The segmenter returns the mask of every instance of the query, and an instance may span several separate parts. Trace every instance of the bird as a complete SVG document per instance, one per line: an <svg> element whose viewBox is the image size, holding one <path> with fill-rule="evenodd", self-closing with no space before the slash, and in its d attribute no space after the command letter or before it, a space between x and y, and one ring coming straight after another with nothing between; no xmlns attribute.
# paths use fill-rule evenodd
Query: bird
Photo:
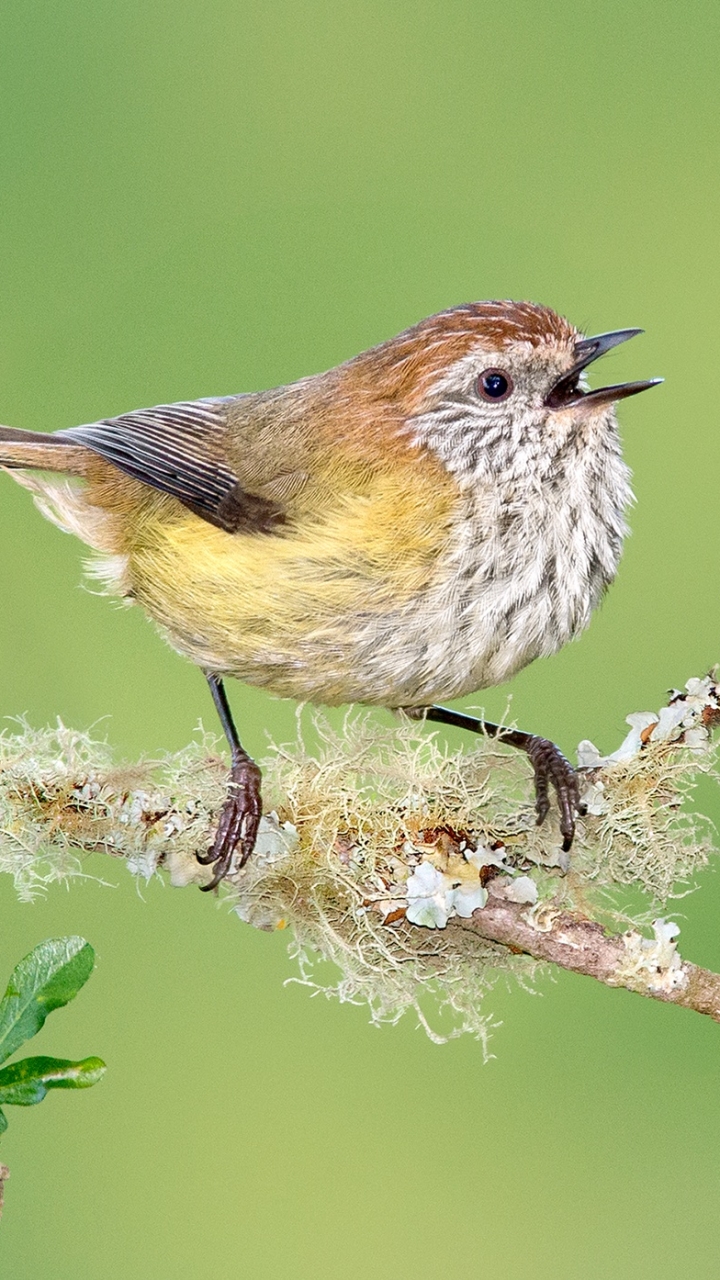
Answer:
<svg viewBox="0 0 720 1280"><path fill-rule="evenodd" d="M225 679L231 676L280 696L327 705L355 703L384 707L496 737L527 752L534 774L537 822L549 814L551 786L557 795L563 851L569 852L581 808L577 773L552 741L438 704L507 681L535 658L551 655L582 631L617 573L632 495L619 437L615 404L662 382L662 378L588 389L585 372L594 361L643 330L623 329L588 337L555 311L533 302L500 300L465 303L439 312L332 369L274 389L166 404L48 433L0 426L0 466L32 492L41 513L94 549L93 572L109 593L141 606L174 648L203 670L231 750L231 771L212 846L195 856L214 870L205 891L248 862L262 815L261 772L242 744L227 701Z"/></svg>

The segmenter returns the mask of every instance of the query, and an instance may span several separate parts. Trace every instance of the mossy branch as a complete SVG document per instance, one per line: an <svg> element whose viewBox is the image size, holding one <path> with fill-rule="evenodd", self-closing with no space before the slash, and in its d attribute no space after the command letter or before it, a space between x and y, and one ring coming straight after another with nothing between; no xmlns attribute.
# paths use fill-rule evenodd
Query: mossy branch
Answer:
<svg viewBox="0 0 720 1280"><path fill-rule="evenodd" d="M487 739L470 751L450 752L431 728L407 720L384 730L366 713L351 713L338 733L317 716L310 727L316 746L276 747L264 765L266 812L255 853L247 867L225 881L221 896L241 918L262 929L291 926L291 950L300 963L300 981L346 1000L368 1003L374 1021L394 1021L411 1007L434 1039L471 1031L485 1042L490 1024L482 999L501 974L513 974L523 985L532 982L539 963L551 963L654 998L684 1005L720 1020L720 976L681 961L676 948L677 926L659 918L670 900L686 892L712 852L710 823L694 812L687 799L699 775L715 773L711 731L720 721L720 694L714 674L688 683L660 712L629 716L630 732L618 751L604 758L586 741L578 749L587 815L580 820L570 870L565 874L556 824L535 827L529 771L523 756ZM83 855L96 850L123 859L136 876L167 874L174 885L203 884L212 873L194 858L208 844L225 791L227 767L205 735L178 755L117 768L106 745L60 726L40 733L25 726L0 738L0 870L13 875L20 897L30 898L50 883L88 873ZM313 966L318 957L338 966L340 979L321 983ZM439 1028L431 1031L427 1010L429 995L440 1007ZM642 893L642 906L629 915L627 904Z"/></svg>

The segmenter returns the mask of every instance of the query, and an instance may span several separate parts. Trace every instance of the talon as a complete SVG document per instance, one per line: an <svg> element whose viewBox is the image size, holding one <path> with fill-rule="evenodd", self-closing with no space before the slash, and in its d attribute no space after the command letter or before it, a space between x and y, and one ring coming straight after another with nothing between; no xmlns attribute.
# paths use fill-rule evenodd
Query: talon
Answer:
<svg viewBox="0 0 720 1280"><path fill-rule="evenodd" d="M566 854L571 849L575 832L575 813L582 814L587 809L580 801L577 773L555 744L548 740L531 736L524 747L532 763L535 777L537 824L541 825L550 810L548 790L550 782L556 792L560 811L560 830L563 838L562 849Z"/></svg>
<svg viewBox="0 0 720 1280"><path fill-rule="evenodd" d="M412 718L423 716L429 721L451 725L493 738L526 752L533 766L535 784L537 825L542 824L550 811L549 786L551 783L557 795L560 812L560 830L563 840L562 847L563 853L568 853L572 845L575 832L575 814L585 814L588 808L580 800L577 773L555 744L550 741L516 729L512 729L445 707L432 705L428 707L405 709Z"/></svg>
<svg viewBox="0 0 720 1280"><path fill-rule="evenodd" d="M202 865L217 864L212 878L208 884L201 886L201 891L208 892L214 889L232 868L234 854L239 849L238 870L243 867L252 853L256 840L262 809L262 802L260 789L261 773L256 763L243 753L242 757L234 760L228 784L228 792L219 819L214 842L206 853L196 853L196 859Z"/></svg>

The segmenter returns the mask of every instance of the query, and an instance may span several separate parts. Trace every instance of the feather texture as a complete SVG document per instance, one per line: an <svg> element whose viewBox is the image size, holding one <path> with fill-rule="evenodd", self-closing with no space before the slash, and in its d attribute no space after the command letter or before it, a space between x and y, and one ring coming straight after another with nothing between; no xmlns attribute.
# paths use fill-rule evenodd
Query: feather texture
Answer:
<svg viewBox="0 0 720 1280"><path fill-rule="evenodd" d="M227 460L226 424L227 400L205 399L147 408L57 433L60 437L83 445L135 480L174 497L202 518L229 533L243 529L267 532L283 520L283 510L279 503L245 491Z"/></svg>
<svg viewBox="0 0 720 1280"><path fill-rule="evenodd" d="M102 553L98 570L111 590L141 604L178 650L200 665L289 696L329 703L346 701L420 706L502 682L539 655L550 655L583 629L618 568L630 495L613 406L581 393L569 405L548 403L549 394L578 367L578 331L552 312L532 304L476 303L442 313L326 373L265 392L163 405L42 436L0 428L0 465L41 470L14 474L33 490L44 512ZM491 404L478 393L479 380L488 369L504 371L513 393Z"/></svg>

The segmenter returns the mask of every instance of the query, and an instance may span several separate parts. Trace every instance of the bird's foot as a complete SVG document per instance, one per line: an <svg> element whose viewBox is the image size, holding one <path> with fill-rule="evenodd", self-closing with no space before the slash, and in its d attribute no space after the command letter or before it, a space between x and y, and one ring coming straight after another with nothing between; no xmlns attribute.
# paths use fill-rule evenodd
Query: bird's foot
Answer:
<svg viewBox="0 0 720 1280"><path fill-rule="evenodd" d="M560 811L560 831L563 838L562 849L566 855L570 851L575 833L575 814L585 814L586 806L580 801L578 774L556 745L549 740L533 735L524 735L528 740L521 747L526 751L533 766L536 798L537 825L542 824L550 810L549 785L553 786L556 792Z"/></svg>
<svg viewBox="0 0 720 1280"><path fill-rule="evenodd" d="M200 887L206 892L214 889L231 870L234 853L239 849L238 870L243 867L252 853L256 841L262 809L261 788L261 771L255 762L244 752L233 760L228 787L228 793L220 814L214 842L205 854L196 853L197 862L203 865L216 864L211 882Z"/></svg>
<svg viewBox="0 0 720 1280"><path fill-rule="evenodd" d="M556 791L560 812L560 828L563 854L569 854L575 833L575 814L585 814L587 808L580 800L578 774L556 745L551 741L523 731L509 728L449 708L433 705L429 707L404 709L411 718L425 718L430 721L451 725L496 739L526 752L533 766L536 798L537 825L542 823L550 810L549 789L551 784ZM562 863L564 871L568 869L569 858Z"/></svg>

